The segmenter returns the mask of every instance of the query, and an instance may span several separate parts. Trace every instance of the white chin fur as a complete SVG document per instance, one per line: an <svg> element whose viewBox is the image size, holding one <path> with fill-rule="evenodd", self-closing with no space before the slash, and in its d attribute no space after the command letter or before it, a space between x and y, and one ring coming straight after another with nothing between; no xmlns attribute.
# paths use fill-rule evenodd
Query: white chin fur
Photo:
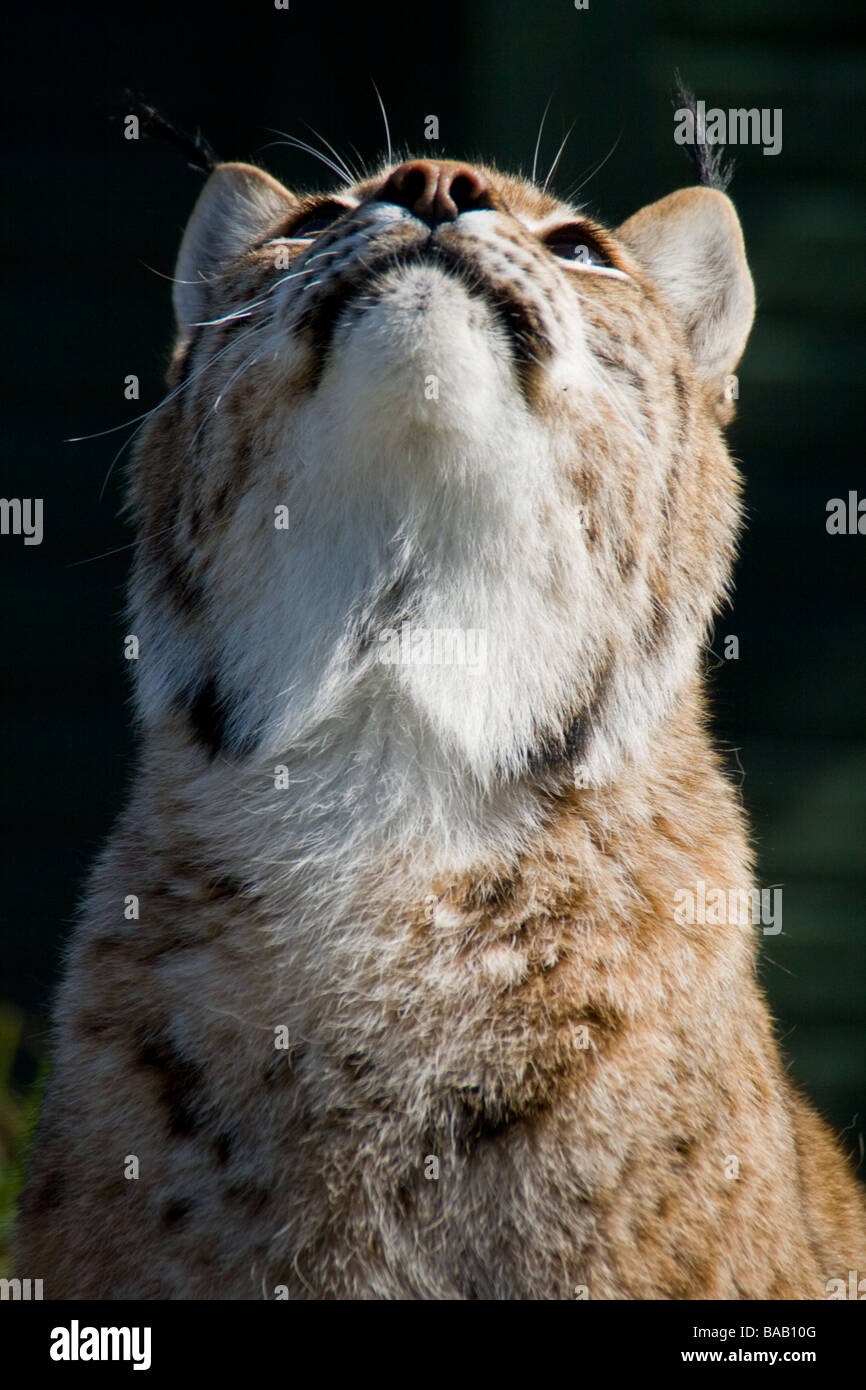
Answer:
<svg viewBox="0 0 866 1390"><path fill-rule="evenodd" d="M364 440L370 448L418 447L425 438L441 444L443 435L464 443L489 439L492 422L513 403L514 383L506 335L481 300L469 296L457 279L433 265L415 265L390 271L379 283L374 303L361 297L337 326L327 371L318 393L328 409L347 421L353 439Z"/></svg>
<svg viewBox="0 0 866 1390"><path fill-rule="evenodd" d="M539 708L555 718L567 703L576 651L562 630L583 631L549 592L554 547L567 553L575 593L586 587L588 562L574 510L563 501L553 522L543 504L558 488L549 432L530 413L516 387L505 335L486 307L440 270L424 266L391 272L377 301L336 332L330 364L315 395L300 412L295 446L305 462L304 494L317 499L313 513L305 507L303 540L328 566L327 594L309 595L338 649L325 680L274 733L289 743L332 702L341 704L352 686L365 711L379 710L391 731L387 742L401 761L437 764L490 787L501 770L517 771L517 749L530 745ZM341 641L346 616L370 588L403 568L409 574L410 615L382 616L360 671L351 679Z"/></svg>

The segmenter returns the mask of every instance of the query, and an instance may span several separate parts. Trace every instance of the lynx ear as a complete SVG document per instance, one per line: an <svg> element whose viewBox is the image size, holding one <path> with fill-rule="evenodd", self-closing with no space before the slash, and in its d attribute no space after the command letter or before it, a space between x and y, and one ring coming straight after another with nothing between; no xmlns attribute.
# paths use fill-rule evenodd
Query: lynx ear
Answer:
<svg viewBox="0 0 866 1390"><path fill-rule="evenodd" d="M239 163L217 165L200 195L184 234L176 266L173 296L175 312L181 336L186 336L191 325L213 316L213 305L218 296L219 277L222 270L297 206L297 199L276 180L259 168Z"/></svg>
<svg viewBox="0 0 866 1390"><path fill-rule="evenodd" d="M675 193L640 210L620 227L617 234L643 264L685 325L698 374L707 382L721 382L735 367L743 351L753 320L755 304L754 288L746 260L740 224L732 204L725 194L707 187L692 187Z"/></svg>

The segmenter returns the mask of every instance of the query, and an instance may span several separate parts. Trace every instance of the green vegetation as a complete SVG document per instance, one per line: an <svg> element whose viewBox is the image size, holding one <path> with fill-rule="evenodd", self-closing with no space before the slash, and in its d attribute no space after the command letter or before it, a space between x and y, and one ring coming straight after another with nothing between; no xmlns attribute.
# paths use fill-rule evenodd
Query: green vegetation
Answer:
<svg viewBox="0 0 866 1390"><path fill-rule="evenodd" d="M4 1001L0 1003L0 1278L11 1275L11 1243L16 1201L23 1181L26 1154L39 1111L47 1070L47 1060L37 1063L35 1079L28 1087L15 1082L16 1061L24 1054L25 1061L31 1061L31 1049L25 1042L25 1016L11 1004Z"/></svg>

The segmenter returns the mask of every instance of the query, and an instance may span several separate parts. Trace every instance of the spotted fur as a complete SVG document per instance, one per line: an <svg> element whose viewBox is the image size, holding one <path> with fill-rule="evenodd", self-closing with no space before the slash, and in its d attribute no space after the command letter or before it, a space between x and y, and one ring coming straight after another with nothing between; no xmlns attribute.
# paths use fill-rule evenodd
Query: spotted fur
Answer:
<svg viewBox="0 0 866 1390"><path fill-rule="evenodd" d="M21 1209L19 1272L44 1279L47 1298L572 1298L823 1298L829 1279L866 1267L862 1200L831 1135L788 1081L756 977L754 929L677 923L674 896L697 882L748 889L753 873L741 808L705 733L702 644L728 586L739 521L739 481L721 434L731 410L727 382L745 345L755 303L736 216L724 194L704 187L673 194L611 232L524 181L490 170L442 167L454 213L427 220L401 190L431 172L387 170L326 200L298 197L250 166L220 165L210 179L185 236L177 271L178 338L166 396L138 446L129 500L137 537L129 626L141 638L136 691L142 750L130 803L95 871L57 1007L57 1060ZM413 628L485 632L486 664L384 664L382 635ZM561 258L555 235L576 225L594 254L586 263ZM310 236L295 235L319 208L335 218ZM140 920L124 919L126 895L139 896Z"/></svg>

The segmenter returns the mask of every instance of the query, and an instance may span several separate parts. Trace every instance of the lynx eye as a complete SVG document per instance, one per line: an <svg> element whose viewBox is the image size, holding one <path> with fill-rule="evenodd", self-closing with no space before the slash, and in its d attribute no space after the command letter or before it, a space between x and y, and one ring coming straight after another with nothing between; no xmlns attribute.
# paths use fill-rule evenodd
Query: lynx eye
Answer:
<svg viewBox="0 0 866 1390"><path fill-rule="evenodd" d="M570 223L550 230L543 238L544 243L553 254L564 260L589 267L612 268L610 258L595 235L584 224Z"/></svg>

